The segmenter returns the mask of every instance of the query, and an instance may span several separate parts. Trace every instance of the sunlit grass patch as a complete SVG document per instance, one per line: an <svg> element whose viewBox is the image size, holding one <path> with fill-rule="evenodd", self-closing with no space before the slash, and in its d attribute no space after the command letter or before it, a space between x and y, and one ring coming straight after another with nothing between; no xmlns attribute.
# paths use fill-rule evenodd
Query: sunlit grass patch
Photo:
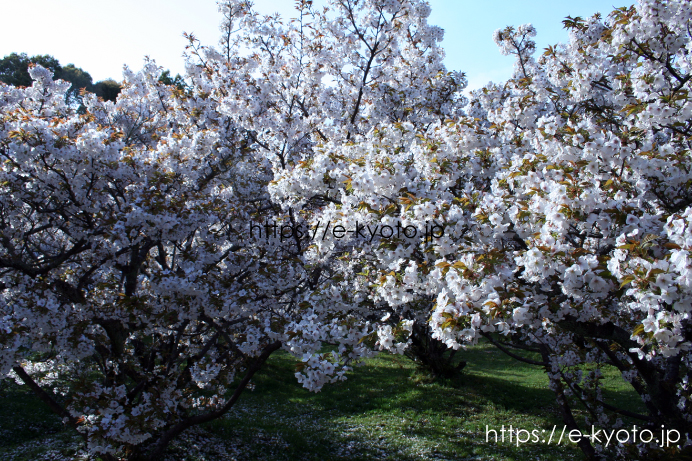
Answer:
<svg viewBox="0 0 692 461"><path fill-rule="evenodd" d="M455 379L430 380L417 369L414 363L404 357L384 354L369 360L349 374L348 381L326 386L317 394L305 391L294 378L296 359L285 353L276 353L253 381L254 391L247 390L233 409L223 418L186 433L170 447L167 459L192 461L241 460L425 460L432 459L465 460L515 460L584 459L574 444L537 443L515 444L486 441L486 427L499 431L502 426L532 430L551 430L553 425L562 427L545 374L541 368L520 363L488 345L478 345L458 355L469 364ZM0 459L27 460L59 460L80 459L81 439L72 432L64 429L61 422L23 387L5 383L1 394L0 417ZM638 399L614 371L605 371L606 396L631 409L637 409Z"/></svg>

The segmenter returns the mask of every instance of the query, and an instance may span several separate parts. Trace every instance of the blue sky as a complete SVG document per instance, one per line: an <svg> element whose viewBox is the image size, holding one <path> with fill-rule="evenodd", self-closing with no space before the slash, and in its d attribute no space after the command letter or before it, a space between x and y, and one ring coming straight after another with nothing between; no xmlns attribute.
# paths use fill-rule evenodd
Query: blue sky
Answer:
<svg viewBox="0 0 692 461"><path fill-rule="evenodd" d="M154 58L158 64L170 69L174 74L183 70L182 53L186 44L181 32L192 32L205 44L217 44L219 34L218 26L220 17L214 0L120 0L116 2L97 0L24 0L20 2L8 2L3 7L3 25L0 29L0 57L15 52L54 55L62 64L73 63L90 73L95 81L110 78L120 80L124 63L135 70L141 67L145 55ZM511 76L513 59L500 54L492 39L493 30L507 26L531 22L538 30L537 42L539 50L549 45L568 40L561 22L565 16L589 16L597 12L607 14L616 6L630 5L634 0L616 3L612 0L581 0L577 2L561 0L429 0L433 10L429 21L445 29L446 64L448 68L466 72L471 88L477 88L492 80L498 82ZM263 13L278 11L285 16L292 13L294 0L255 0L256 9Z"/></svg>

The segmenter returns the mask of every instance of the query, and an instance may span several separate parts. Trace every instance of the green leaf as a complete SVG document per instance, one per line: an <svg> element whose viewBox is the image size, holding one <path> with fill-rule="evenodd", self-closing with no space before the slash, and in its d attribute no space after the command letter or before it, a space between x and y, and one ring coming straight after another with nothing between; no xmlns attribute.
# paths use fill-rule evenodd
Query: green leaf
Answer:
<svg viewBox="0 0 692 461"><path fill-rule="evenodd" d="M633 276L628 276L624 278L620 286L620 288L622 288L635 280L635 277Z"/></svg>

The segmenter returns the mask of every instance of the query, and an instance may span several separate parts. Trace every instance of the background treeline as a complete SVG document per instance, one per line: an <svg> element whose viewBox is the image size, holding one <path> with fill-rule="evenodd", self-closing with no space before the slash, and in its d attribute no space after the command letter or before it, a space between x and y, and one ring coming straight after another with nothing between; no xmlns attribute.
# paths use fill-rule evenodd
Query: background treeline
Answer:
<svg viewBox="0 0 692 461"><path fill-rule="evenodd" d="M27 87L32 85L32 80L28 71L30 64L38 64L52 71L55 79L60 79L73 83L66 95L66 103L81 106L82 98L80 94L82 89L95 94L102 99L109 101L115 101L121 90L120 84L112 78L94 82L92 76L86 71L71 63L63 66L56 58L50 55L37 55L30 57L25 53L13 53L0 60L0 81L10 85ZM183 78L179 75L171 78L170 71L164 70L159 79L163 83L180 87L184 86Z"/></svg>

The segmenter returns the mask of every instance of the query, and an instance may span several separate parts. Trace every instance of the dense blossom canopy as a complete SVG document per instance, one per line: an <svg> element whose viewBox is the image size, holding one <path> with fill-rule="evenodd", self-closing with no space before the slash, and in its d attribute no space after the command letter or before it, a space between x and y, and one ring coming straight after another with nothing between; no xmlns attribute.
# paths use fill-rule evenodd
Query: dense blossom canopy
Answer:
<svg viewBox="0 0 692 461"><path fill-rule="evenodd" d="M464 76L447 73L441 63L441 29L426 24L429 8L424 2L374 1L370 2L334 1L330 11L316 11L309 2L298 3L298 18L287 25L277 17L260 18L244 0L221 3L223 41L218 49L202 47L191 36L185 86L167 86L158 80L162 70L150 61L140 73L125 71L122 92L115 103L85 96L86 113L78 114L63 101L69 84L53 80L49 70L36 65L30 71L35 84L26 89L0 85L1 224L0 373L26 383L48 404L86 437L90 451L108 456L157 457L173 437L188 427L220 416L231 407L253 375L272 352L282 347L302 360L296 377L308 388L316 391L326 382L342 379L351 364L372 351L364 338L375 331L356 302L332 284L340 269L333 259L320 259L319 249L300 239L256 238L249 227L275 222L305 225L310 206L303 210L270 199L271 181L312 152L316 143L331 139L344 144L376 124L407 118L423 123L453 115ZM65 396L56 400L50 389Z"/></svg>
<svg viewBox="0 0 692 461"><path fill-rule="evenodd" d="M123 90L115 103L85 97L86 114L77 114L64 103L65 84L37 65L31 70L34 86L24 89L0 85L0 278L0 373L26 383L85 436L92 451L116 456L158 456L172 438L188 427L223 415L271 353L281 348L301 359L295 376L310 390L343 378L350 365L379 348L402 353L416 324L427 324L435 337L454 350L485 337L505 349L498 337L537 351L568 426L577 427L567 396L572 395L586 405L591 424L606 425L625 415L692 434L689 389L692 294L691 98L692 6L688 1L642 0L636 7L617 9L607 18L567 18L571 42L552 47L536 60L532 25L501 29L494 36L503 53L517 55L515 76L503 85L491 84L464 99L465 77L443 66L442 30L426 23L431 7L419 0L334 0L322 11L305 0L297 3L297 18L288 22L255 14L248 1L232 0L221 4L223 38L218 48L201 47L191 36L185 85L169 86L157 80L162 70L149 61L140 73L125 72ZM646 415L614 408L601 395L601 365L616 366L645 401ZM591 457L606 449L582 439L579 446ZM44 390L50 387L66 395L58 402ZM279 235L270 235L270 223L278 223Z"/></svg>
<svg viewBox="0 0 692 461"><path fill-rule="evenodd" d="M604 425L623 415L676 427L690 435L689 387L692 296L692 188L690 145L692 134L690 83L692 76L691 2L642 0L637 7L617 9L607 18L569 18L564 22L571 32L570 43L549 48L536 60L532 25L497 30L494 37L503 53L517 55L514 77L503 85L491 84L473 93L464 115L428 125L411 120L377 124L347 145L328 141L308 160L282 174L272 192L277 199L299 205L312 196L328 195L333 201L312 218L370 225L414 226L422 237L426 226L436 223L444 226L444 237L436 240L392 238L350 245L348 259L360 261L343 290L360 293L363 304L390 306L404 318L428 318L435 336L454 349L485 336L492 340L498 333L539 350L552 384L569 425L576 427L566 397L575 394L590 410L590 423ZM618 410L602 400L599 364L615 365L643 398L647 408L646 416ZM380 329L380 345L398 348L396 329ZM318 242L321 252L337 252L349 242ZM581 447L591 456L596 452L584 439ZM598 365L586 374L581 366L586 362Z"/></svg>

